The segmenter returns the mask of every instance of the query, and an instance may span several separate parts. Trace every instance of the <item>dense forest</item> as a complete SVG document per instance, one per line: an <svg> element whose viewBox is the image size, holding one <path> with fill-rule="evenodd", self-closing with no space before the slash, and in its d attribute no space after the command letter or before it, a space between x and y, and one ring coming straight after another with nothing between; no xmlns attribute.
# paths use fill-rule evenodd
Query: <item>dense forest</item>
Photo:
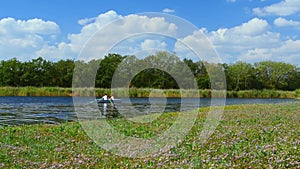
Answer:
<svg viewBox="0 0 300 169"><path fill-rule="evenodd" d="M300 72L298 67L294 65L282 62L266 61L251 64L240 61L235 63L229 64L224 63L216 64L200 61L195 62L190 59L186 59L180 60L180 58L167 52L159 52L156 54L140 59L135 56L124 56L117 54L109 54L101 60L92 60L88 62L69 60L61 60L54 62L46 60L41 57L28 61L22 62L15 58L0 62L0 86L6 86L21 87L25 86L46 87L72 87L72 82L77 81L89 81L84 79L88 76L93 74L94 69L97 68L96 77L93 78L95 87L104 88L110 88L115 70L123 73L117 78L130 78L131 81L125 84L120 83L120 87L154 88L167 89L174 89L179 88L178 84L171 74L184 74L181 76L185 78L184 73L188 71L192 73L194 79L195 79L199 89L210 89L210 78L207 70L210 68L215 69L220 69L225 72L227 90L269 89L284 90L294 90L300 88ZM77 71L82 71L82 77L73 76L75 66ZM141 69L142 66L147 68L136 74L132 73L133 68ZM170 65L169 72L164 71L159 67L165 67ZM189 70L183 68L188 66ZM172 67L178 67L174 70Z"/></svg>

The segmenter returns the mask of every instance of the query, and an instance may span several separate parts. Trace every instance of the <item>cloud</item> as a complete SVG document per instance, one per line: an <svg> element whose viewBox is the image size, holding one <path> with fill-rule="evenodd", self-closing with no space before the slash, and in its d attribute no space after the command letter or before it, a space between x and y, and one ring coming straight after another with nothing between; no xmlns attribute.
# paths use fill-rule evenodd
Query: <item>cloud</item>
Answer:
<svg viewBox="0 0 300 169"><path fill-rule="evenodd" d="M22 20L18 20L11 18L5 18L0 20L0 57L18 57L18 59L25 60L41 56L49 60L76 58L84 47L94 50L85 52L86 56L90 59L104 57L99 54L106 51L119 53L123 55L133 54L140 51L155 49L174 49L173 51L182 58L186 57L200 59L189 47L194 47L204 60L229 63L239 60L254 62L271 59L277 61L288 61L292 63L300 63L300 40L292 39L283 36L277 32L272 32L272 26L264 19L255 18L234 27L226 28L222 28L212 31L203 28L183 37L176 42L176 40L171 42L165 37L173 37L177 35L178 28L176 24L170 23L163 18L159 17L155 17L151 18L146 16L133 15L123 16L119 15L114 11L109 11L94 17L85 19L78 21L82 26L81 32L77 33L69 34L67 42L57 41L56 37L59 35L60 29L56 23L51 21L44 21L40 19ZM299 22L278 17L273 24L279 27L286 26L299 27ZM160 32L165 38L159 36L155 38L152 32ZM217 54L218 52L222 60L218 60ZM138 34L141 32L145 32L145 34ZM85 43L90 39L89 44ZM112 45L112 41L116 43ZM95 38L90 38L96 36Z"/></svg>
<svg viewBox="0 0 300 169"><path fill-rule="evenodd" d="M280 34L275 32L270 32L270 26L266 20L254 18L249 21L233 28L221 29L207 33L208 37L215 46L220 55L226 62L230 62L238 60L242 60L251 62L255 62L267 59L271 59L272 53L267 49L271 49L280 47L282 42Z"/></svg>
<svg viewBox="0 0 300 169"><path fill-rule="evenodd" d="M23 57L19 59L25 60L36 56L36 52L48 44L48 39L53 39L56 35L60 33L60 29L58 25L54 22L50 21L45 21L37 18L33 19L25 20L17 20L13 18L4 18L0 20L0 57Z"/></svg>
<svg viewBox="0 0 300 169"><path fill-rule="evenodd" d="M246 35L246 36L249 35L253 36L254 35L258 35L267 30L269 26L267 22L267 21L261 19L255 18L245 23L244 23L240 26L235 27L230 30L231 31L235 34Z"/></svg>
<svg viewBox="0 0 300 169"><path fill-rule="evenodd" d="M278 27L293 27L299 29L300 29L300 22L298 21L288 20L284 18L280 17L274 20L274 24Z"/></svg>
<svg viewBox="0 0 300 169"><path fill-rule="evenodd" d="M8 34L9 35L18 35L22 33L40 34L45 35L52 34L56 34L60 32L59 27L55 22L49 21L44 21L40 19L34 18L36 19L22 20L16 20L13 18L4 18L0 20L0 28L2 35Z"/></svg>
<svg viewBox="0 0 300 169"><path fill-rule="evenodd" d="M88 39L94 34L106 25L121 18L120 14L119 16L115 11L108 11L108 12L101 14L94 18L86 18L84 22L83 20L78 21L82 23L83 24L84 24L82 28L80 33L76 34L69 34L68 36L69 41L70 39L70 44L69 44L72 50L73 51L77 53L80 51ZM90 23L85 22L86 21L95 21Z"/></svg>
<svg viewBox="0 0 300 169"><path fill-rule="evenodd" d="M162 10L164 11L162 12L167 13L174 13L176 11L173 9L166 8Z"/></svg>
<svg viewBox="0 0 300 169"><path fill-rule="evenodd" d="M145 39L147 40L144 40L141 44L141 49L144 50L150 50L154 49L158 50L156 49L162 50L166 50L167 45L166 42L157 40Z"/></svg>
<svg viewBox="0 0 300 169"><path fill-rule="evenodd" d="M70 40L69 47L73 52L80 52L83 47L86 53L89 57L86 59L93 59L101 57L99 53L104 53L108 50L120 53L126 55L136 51L143 50L142 48L150 47L153 45L155 45L151 47L162 47L166 44L155 41L147 40L143 42L141 46L136 46L136 43L140 43L142 39L148 38L144 36L135 37L131 37L142 32L149 32L151 35L151 32L159 32L162 34L170 35L175 35L177 30L176 25L172 23L168 23L164 18L156 17L150 18L146 16L133 15L123 16L118 15L115 11L108 11L107 13L101 14L92 22L83 26L79 34L71 34L67 37ZM112 43L121 41L126 41L126 43L119 43L112 46L111 42ZM85 43L89 40L87 44Z"/></svg>
<svg viewBox="0 0 300 169"><path fill-rule="evenodd" d="M284 0L280 2L272 5L261 8L254 8L253 11L254 14L259 16L274 15L283 16L287 16L295 14L299 12L300 12L300 5L299 0Z"/></svg>
<svg viewBox="0 0 300 169"><path fill-rule="evenodd" d="M275 59L279 60L283 62L286 62L294 64L298 64L299 67L300 63L300 59L299 61L300 55L300 40L287 40L282 43L282 44L279 48L275 48L271 49L270 53L271 53L274 58Z"/></svg>
<svg viewBox="0 0 300 169"><path fill-rule="evenodd" d="M136 39L130 36L143 32L159 32L168 36L176 35L177 28L175 24L167 22L164 18L158 17L151 17L135 15L122 16L111 10L96 17L82 19L77 22L82 26L81 32L76 34L72 33L68 34L68 38L67 42L60 42L55 40L60 31L59 26L54 22L48 21L44 21L40 19L22 20L16 20L12 18L5 18L0 21L0 56L17 57L22 60L26 60L40 56L52 60L57 59L76 58L86 45L91 45L87 48L94 49L99 52L108 51L111 47L111 42L123 41L125 39L119 39L125 37L130 40L131 39ZM150 37L139 37L135 42L125 43L121 43L121 46L114 47L117 49L122 49L120 54L127 54L126 52L133 52L149 48L165 48L167 44L162 41L152 40L144 40ZM94 53L95 55L89 55L90 59L95 58L100 56ZM92 37L94 37L95 42L86 43ZM109 28L105 26L110 25Z"/></svg>
<svg viewBox="0 0 300 169"><path fill-rule="evenodd" d="M239 56L239 60L241 60L249 62L257 62L266 60L270 60L272 55L271 56L271 52L266 48L255 48L253 49L249 49Z"/></svg>
<svg viewBox="0 0 300 169"><path fill-rule="evenodd" d="M209 32L205 27L199 30L178 40L175 44L169 44L164 38L160 39L150 38L154 35L145 36L136 35L135 37L129 36L137 32L154 31L159 31L170 36L177 34L177 27L175 24L166 22L163 18L149 18L145 16L132 15L126 16L120 16L113 12L101 14L101 17L108 18L122 18L121 22L114 23L105 31L98 35L102 42L97 44L98 51L103 51L109 48L109 42L118 40L121 37L127 37L127 39L122 39L120 43L115 46L113 50L121 54L132 54L136 52L145 50L158 49L162 50L170 47L174 45L174 52L182 58L186 57L196 59L200 58L189 47L196 49L201 58L207 61L216 62L221 62L230 63L239 60L250 62L257 62L265 60L285 61L289 61L293 63L300 63L300 40L292 40L282 36L280 33L272 32L272 27L266 20L255 17L246 22L231 28L222 28ZM82 27L81 33L70 35L70 43L63 46L63 47L78 51L80 45L75 45L83 41L102 25L106 24L97 20ZM279 26L298 23L296 22L288 21L282 18L277 18L275 25ZM218 58L217 53L219 54L220 58Z"/></svg>
<svg viewBox="0 0 300 169"><path fill-rule="evenodd" d="M300 40L293 40L289 39L287 40L278 33L271 31L271 27L266 20L254 18L247 22L231 28L221 28L215 31L210 32L203 28L184 38L182 38L180 42L176 43L175 48L176 53L182 55L195 57L184 44L193 44L197 45L201 52L200 55L204 60L212 61L217 60L216 57L212 52L212 45L220 56L222 62L231 63L238 60L242 60L250 63L268 60L287 62L295 64L300 64ZM211 44L211 46L205 38L207 38ZM209 56L215 56L214 58Z"/></svg>
<svg viewBox="0 0 300 169"><path fill-rule="evenodd" d="M92 18L90 18L80 19L78 22L79 25L86 25L90 23L95 21L96 19L96 17Z"/></svg>
<svg viewBox="0 0 300 169"><path fill-rule="evenodd" d="M270 60L294 63L300 64L300 40L293 40L289 39L287 40L278 33L271 31L271 28L267 21L260 19L255 18L234 28L221 29L214 31L205 33L207 36L215 46L216 49L220 55L220 57L228 63L238 60L242 60L248 62L257 62L265 60Z"/></svg>
<svg viewBox="0 0 300 169"><path fill-rule="evenodd" d="M300 65L300 59L299 61L300 56L300 48L299 50L300 44L300 40L287 40L281 42L279 47L275 48L257 48L249 50L239 58L241 59L250 62L256 62L260 61L269 60L284 62Z"/></svg>
<svg viewBox="0 0 300 169"><path fill-rule="evenodd" d="M218 58L217 54L214 49L207 36L208 34L207 30L205 29L201 29L197 31L196 31L191 35L189 35L183 38L176 42L174 50L176 54L184 58L191 58L199 60L199 59L207 61L217 63L222 61Z"/></svg>
<svg viewBox="0 0 300 169"><path fill-rule="evenodd" d="M189 43L193 41L202 48L202 57L207 60L209 55L213 56L213 53L205 53L213 50L209 43L213 44L222 59L223 62L230 62L240 56L244 54L246 51L257 48L262 48L276 46L280 40L280 34L276 33L269 32L270 26L264 19L253 18L247 22L235 27L229 28L221 28L215 31L208 32L206 29L202 29L190 36L188 36L182 39L182 43ZM183 45L176 46L176 52L183 53L183 49L179 47ZM209 41L207 43L206 37Z"/></svg>

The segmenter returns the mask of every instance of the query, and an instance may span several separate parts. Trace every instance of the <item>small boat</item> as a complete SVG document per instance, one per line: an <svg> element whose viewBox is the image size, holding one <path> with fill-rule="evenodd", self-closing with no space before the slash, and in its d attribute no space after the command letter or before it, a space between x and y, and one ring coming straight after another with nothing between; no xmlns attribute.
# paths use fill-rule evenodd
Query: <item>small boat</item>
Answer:
<svg viewBox="0 0 300 169"><path fill-rule="evenodd" d="M97 103L113 103L113 101L109 100L97 99L96 98Z"/></svg>

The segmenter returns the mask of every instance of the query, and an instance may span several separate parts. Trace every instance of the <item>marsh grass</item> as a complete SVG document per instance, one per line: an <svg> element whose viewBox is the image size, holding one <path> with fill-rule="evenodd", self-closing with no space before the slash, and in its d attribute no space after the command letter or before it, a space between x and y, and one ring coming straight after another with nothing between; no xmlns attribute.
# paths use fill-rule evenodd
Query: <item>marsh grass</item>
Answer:
<svg viewBox="0 0 300 169"><path fill-rule="evenodd" d="M190 97L211 98L213 93L215 97L224 97L224 91L214 91L207 89L202 89L198 90L192 89L162 89L140 88L117 88L113 89L97 88L74 88L46 87L37 88L35 87L0 87L0 96L91 96L102 97L105 93L110 95L112 94L116 97L149 97L151 94L151 97L166 97L171 98L186 97ZM269 90L263 89L265 90L254 90L232 91L227 91L226 94L228 98L300 98L300 89L293 91L289 91Z"/></svg>
<svg viewBox="0 0 300 169"><path fill-rule="evenodd" d="M38 87L40 88L34 87L0 87L0 96L71 96L72 94L72 89L70 88L50 87Z"/></svg>
<svg viewBox="0 0 300 169"><path fill-rule="evenodd" d="M251 90L233 91L227 91L227 97L230 98L299 98L300 96L299 94L297 97L296 91L287 91L273 90L269 90L263 89L265 90Z"/></svg>
<svg viewBox="0 0 300 169"><path fill-rule="evenodd" d="M202 144L200 136L209 108L200 108L195 124L185 138L175 147L155 157L151 157L139 159L123 158L110 153L94 143L85 133L78 122L65 123L54 125L43 124L19 126L8 126L0 128L0 168L116 168L176 168L179 166L182 168L300 168L300 103L286 103L285 104L241 105L226 106L222 119L213 134ZM150 123L138 123L127 121L121 118L106 119L117 131L129 136L145 138L149 138L161 132L170 126L177 116L177 113L163 113L161 117Z"/></svg>

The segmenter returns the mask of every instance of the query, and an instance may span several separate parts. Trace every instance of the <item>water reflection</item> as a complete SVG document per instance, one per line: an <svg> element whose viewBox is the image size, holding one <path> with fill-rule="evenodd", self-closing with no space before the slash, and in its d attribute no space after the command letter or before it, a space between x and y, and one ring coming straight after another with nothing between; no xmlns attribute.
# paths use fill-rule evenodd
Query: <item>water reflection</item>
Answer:
<svg viewBox="0 0 300 169"><path fill-rule="evenodd" d="M57 97L59 98L53 97L0 97L0 125L20 125L25 124L48 123L54 123L54 124L68 121L72 121L76 118L76 114L73 107L72 100L70 97Z"/></svg>
<svg viewBox="0 0 300 169"><path fill-rule="evenodd" d="M72 97L0 97L0 125L20 125L25 124L48 123L59 123L69 121L76 121L79 114L78 115L75 111ZM111 105L110 103L102 104L97 105L94 101L93 104L87 104L96 98L81 98L84 102L79 109L90 113L82 114L83 117L78 117L81 119L115 118L116 117L132 117L139 115L153 113L172 112L183 111L195 108L195 103L199 107L210 106L211 102L210 99L181 98L170 98L162 100L164 98L132 98L128 99L122 98L115 100L115 105ZM226 105L235 104L251 104L258 103L262 104L267 103L294 102L299 102L299 100L289 99L226 99Z"/></svg>
<svg viewBox="0 0 300 169"><path fill-rule="evenodd" d="M121 115L115 105L116 104L110 103L98 103L99 108L101 112L101 116L102 115L108 118L112 118L121 117Z"/></svg>

